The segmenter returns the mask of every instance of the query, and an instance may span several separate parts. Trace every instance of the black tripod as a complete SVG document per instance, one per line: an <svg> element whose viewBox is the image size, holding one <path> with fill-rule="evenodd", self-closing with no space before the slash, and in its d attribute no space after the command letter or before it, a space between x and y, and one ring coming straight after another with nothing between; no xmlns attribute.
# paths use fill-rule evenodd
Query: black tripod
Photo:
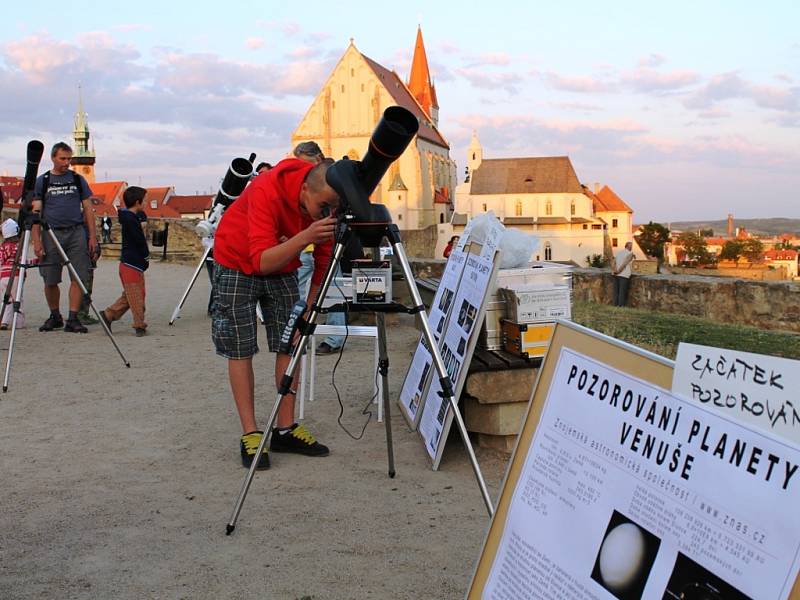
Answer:
<svg viewBox="0 0 800 600"><path fill-rule="evenodd" d="M79 286L83 294L83 300L89 305L111 341L126 367L131 367L129 363L118 346L109 327L101 317L94 304L88 291L52 230L38 212L30 212L23 207L22 226L24 233L17 250L17 254L7 288L4 295L3 306L0 312L0 320L10 302L11 292L14 288L14 283L17 272L20 271L20 279L14 295L13 308L14 314L12 322L8 353L3 384L3 392L7 392L13 355L13 350L17 326L17 320L20 312L24 285L27 269L39 266L28 263L28 253L32 226L37 224L41 226L42 236L48 234L61 259L61 264L66 266L72 278Z"/></svg>
<svg viewBox="0 0 800 600"><path fill-rule="evenodd" d="M350 235L354 233L362 240L362 244L377 253L382 238L389 239L401 268L414 305L410 308L396 304L366 306L354 304L349 309L375 312L379 346L379 371L382 378L382 396L387 442L389 478L395 476L388 388L388 368L389 364L386 341L384 312L407 312L415 315L433 356L433 362L440 379L443 396L447 398L458 427L489 515L493 516L493 506L464 423L458 408L452 384L436 342L427 320L423 303L415 282L413 274L396 225L386 222L348 223L348 216L342 215L338 221L333 254L322 284L305 321L300 317L306 306L301 300L293 313L299 316L296 320L290 319L282 338L290 344L297 330L302 336L291 352L290 361L279 385L278 396L270 414L269 419L255 456L260 456L270 437L281 401L291 391L295 372L309 340L314 331L318 317L323 311L321 307L335 276ZM229 536L234 530L246 496L256 471L258 461L254 459L246 476L225 531ZM329 307L326 313L339 307Z"/></svg>

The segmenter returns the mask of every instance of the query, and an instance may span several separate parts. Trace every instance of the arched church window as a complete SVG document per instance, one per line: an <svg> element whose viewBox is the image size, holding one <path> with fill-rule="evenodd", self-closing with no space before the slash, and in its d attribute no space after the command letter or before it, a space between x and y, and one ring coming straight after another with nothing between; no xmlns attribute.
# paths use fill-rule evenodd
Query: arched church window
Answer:
<svg viewBox="0 0 800 600"><path fill-rule="evenodd" d="M553 208L552 204L552 200L548 199L545 204L545 213L547 216L551 216Z"/></svg>
<svg viewBox="0 0 800 600"><path fill-rule="evenodd" d="M439 223L442 224L444 223L444 215L445 214L441 213L439 215Z"/></svg>
<svg viewBox="0 0 800 600"><path fill-rule="evenodd" d="M549 261L552 260L552 249L551 244L550 242L546 242L544 252L545 260Z"/></svg>
<svg viewBox="0 0 800 600"><path fill-rule="evenodd" d="M576 211L576 206L574 198L573 200L571 200L570 213L573 217L575 215Z"/></svg>
<svg viewBox="0 0 800 600"><path fill-rule="evenodd" d="M522 208L523 208L521 200L517 200L515 206L515 215L519 217L523 216L522 215Z"/></svg>

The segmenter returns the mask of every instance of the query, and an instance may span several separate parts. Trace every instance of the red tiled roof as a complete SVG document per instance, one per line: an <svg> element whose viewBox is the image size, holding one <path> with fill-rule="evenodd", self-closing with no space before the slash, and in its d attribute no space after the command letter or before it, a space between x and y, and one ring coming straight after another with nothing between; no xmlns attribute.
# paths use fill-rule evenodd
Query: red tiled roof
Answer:
<svg viewBox="0 0 800 600"><path fill-rule="evenodd" d="M413 95L405 84L394 71L389 70L366 56L362 54L362 56L397 104L410 111L416 116L420 124L417 136L449 150L449 145L433 124Z"/></svg>
<svg viewBox="0 0 800 600"><path fill-rule="evenodd" d="M156 208L152 208L151 204L147 203L143 209L148 217L165 218L181 218L181 213L167 205L162 204Z"/></svg>
<svg viewBox="0 0 800 600"><path fill-rule="evenodd" d="M114 201L119 199L121 203L121 195L125 187L127 187L127 183L123 181L111 181L107 182L97 182L90 184L92 192L92 196L101 199L105 204L113 205Z"/></svg>
<svg viewBox="0 0 800 600"><path fill-rule="evenodd" d="M434 87L431 82L430 74L423 40L421 31L421 27L418 27L417 37L413 56L411 69L407 86L409 90L429 118L431 117L431 108L438 108L436 96Z"/></svg>
<svg viewBox="0 0 800 600"><path fill-rule="evenodd" d="M791 249L786 249L784 250L768 250L764 252L764 257L769 260L783 260L798 261L798 251Z"/></svg>
<svg viewBox="0 0 800 600"><path fill-rule="evenodd" d="M19 203L20 198L22 195L23 182L18 183L11 183L3 184L0 188L2 195L4 204L11 204L15 205Z"/></svg>
<svg viewBox="0 0 800 600"><path fill-rule="evenodd" d="M604 186L597 194L594 194L594 198L596 198L602 208L595 208L598 210L608 212L626 212L633 213L632 209L615 193L608 186Z"/></svg>
<svg viewBox="0 0 800 600"><path fill-rule="evenodd" d="M448 187L444 187L434 190L434 203L450 204L450 196Z"/></svg>
<svg viewBox="0 0 800 600"><path fill-rule="evenodd" d="M146 194L144 204L144 210L148 217L165 218L181 218L181 214L176 210L164 203L169 199L170 195L173 191L173 187L152 187L146 189Z"/></svg>
<svg viewBox="0 0 800 600"><path fill-rule="evenodd" d="M172 208L181 214L194 213L203 213L210 208L214 197L213 195L172 195L167 202L167 206Z"/></svg>
<svg viewBox="0 0 800 600"><path fill-rule="evenodd" d="M95 215L99 217L108 216L114 217L118 214L116 208L110 203L103 200L98 197L93 195L90 199Z"/></svg>

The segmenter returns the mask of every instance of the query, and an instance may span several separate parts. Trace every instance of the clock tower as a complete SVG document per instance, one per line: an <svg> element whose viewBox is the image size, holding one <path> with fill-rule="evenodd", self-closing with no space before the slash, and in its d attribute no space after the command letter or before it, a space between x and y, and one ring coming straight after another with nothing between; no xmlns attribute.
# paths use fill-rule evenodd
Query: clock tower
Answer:
<svg viewBox="0 0 800 600"><path fill-rule="evenodd" d="M90 134L88 126L88 116L83 108L81 90L80 86L78 87L79 95L78 110L75 115L73 135L74 143L74 150L72 162L72 166L73 170L83 176L90 184L95 183L95 171L94 167L96 158L93 146L90 150L89 143Z"/></svg>

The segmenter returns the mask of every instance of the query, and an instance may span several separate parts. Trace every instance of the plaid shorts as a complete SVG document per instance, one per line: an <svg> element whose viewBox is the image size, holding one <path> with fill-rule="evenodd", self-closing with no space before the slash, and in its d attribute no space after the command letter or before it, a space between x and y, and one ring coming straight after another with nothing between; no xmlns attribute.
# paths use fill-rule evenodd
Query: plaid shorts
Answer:
<svg viewBox="0 0 800 600"><path fill-rule="evenodd" d="M265 323L268 345L271 352L277 352L281 335L294 305L299 298L296 273L281 274L266 276L248 275L215 263L213 279L214 299L212 307L212 338L218 355L231 359L243 359L251 357L259 351L257 343L257 329L256 302L260 303Z"/></svg>

